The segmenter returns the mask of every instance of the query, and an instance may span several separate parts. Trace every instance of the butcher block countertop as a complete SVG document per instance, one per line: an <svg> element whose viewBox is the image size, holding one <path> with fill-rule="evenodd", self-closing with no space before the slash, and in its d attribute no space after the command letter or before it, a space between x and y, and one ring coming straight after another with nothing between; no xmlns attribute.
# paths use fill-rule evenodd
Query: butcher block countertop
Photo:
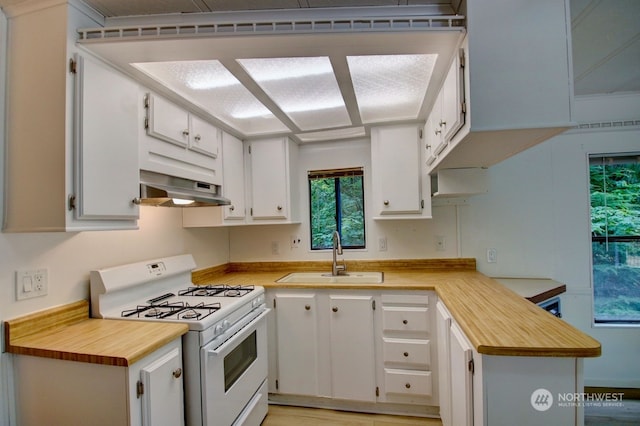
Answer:
<svg viewBox="0 0 640 426"><path fill-rule="evenodd" d="M187 332L189 327L185 324L161 323L138 321L93 319L89 317L89 301L82 300L70 304L41 311L21 317L5 321L5 337L6 351L15 354L38 356L66 360L117 366L129 366Z"/></svg>
<svg viewBox="0 0 640 426"><path fill-rule="evenodd" d="M431 290L436 292L479 353L487 355L548 357L596 357L601 355L601 346L598 341L565 322L548 313L515 292L475 270L475 259L430 259L426 260L378 261L346 261L348 271L384 271L384 282L376 284L332 283L277 283L276 281L291 272L312 271L331 271L331 262L273 262L233 263L193 272L193 282L199 284L250 284L263 286L268 289L315 289L418 290Z"/></svg>

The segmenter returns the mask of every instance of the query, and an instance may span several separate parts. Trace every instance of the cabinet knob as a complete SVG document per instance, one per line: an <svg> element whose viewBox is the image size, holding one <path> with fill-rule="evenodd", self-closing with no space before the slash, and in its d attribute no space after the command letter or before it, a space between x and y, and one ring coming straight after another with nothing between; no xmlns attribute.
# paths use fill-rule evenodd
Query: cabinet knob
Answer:
<svg viewBox="0 0 640 426"><path fill-rule="evenodd" d="M444 126L446 125L446 121L441 120L439 124L440 126Z"/></svg>
<svg viewBox="0 0 640 426"><path fill-rule="evenodd" d="M387 206L390 204L389 200L384 200L383 203L386 207Z"/></svg>
<svg viewBox="0 0 640 426"><path fill-rule="evenodd" d="M172 374L174 378L180 378L182 374L182 369L180 368L176 368L178 369L174 370Z"/></svg>
<svg viewBox="0 0 640 426"><path fill-rule="evenodd" d="M409 389L411 388L411 384L410 383L406 383L405 386L408 390Z"/></svg>
<svg viewBox="0 0 640 426"><path fill-rule="evenodd" d="M282 210L282 206L278 205L277 208L278 211L281 211Z"/></svg>
<svg viewBox="0 0 640 426"><path fill-rule="evenodd" d="M338 307L335 307L335 305L332 309L333 312L338 312Z"/></svg>
<svg viewBox="0 0 640 426"><path fill-rule="evenodd" d="M409 355L409 353L407 352L405 352L403 353L404 357L408 357Z"/></svg>
<svg viewBox="0 0 640 426"><path fill-rule="evenodd" d="M408 324L408 320L405 319L401 322L405 325Z"/></svg>
<svg viewBox="0 0 640 426"><path fill-rule="evenodd" d="M305 304L305 310L310 310L311 308L311 306L307 304L306 306Z"/></svg>
<svg viewBox="0 0 640 426"><path fill-rule="evenodd" d="M435 130L435 135L439 135L441 132L441 130L439 129L437 130Z"/></svg>
<svg viewBox="0 0 640 426"><path fill-rule="evenodd" d="M230 205L229 208L230 211L234 211L235 209L234 205Z"/></svg>
<svg viewBox="0 0 640 426"><path fill-rule="evenodd" d="M182 131L182 135L186 137L187 136L189 135L189 131L190 130L186 129Z"/></svg>
<svg viewBox="0 0 640 426"><path fill-rule="evenodd" d="M201 140L201 136L199 134L195 136L194 139L199 142Z"/></svg>

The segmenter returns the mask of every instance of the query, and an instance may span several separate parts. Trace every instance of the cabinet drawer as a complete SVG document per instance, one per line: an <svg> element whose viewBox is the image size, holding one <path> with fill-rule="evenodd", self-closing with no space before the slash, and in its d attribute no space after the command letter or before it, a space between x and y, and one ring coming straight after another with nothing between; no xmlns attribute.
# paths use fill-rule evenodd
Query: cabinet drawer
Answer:
<svg viewBox="0 0 640 426"><path fill-rule="evenodd" d="M385 331L405 331L428 332L430 328L429 326L428 309L427 307L383 307L383 327Z"/></svg>
<svg viewBox="0 0 640 426"><path fill-rule="evenodd" d="M385 392L397 394L409 395L432 396L432 380L430 371L418 371L394 369L385 369Z"/></svg>
<svg viewBox="0 0 640 426"><path fill-rule="evenodd" d="M431 365L430 354L430 341L419 339L401 339L383 338L383 352L384 362L401 364L413 367L426 369Z"/></svg>

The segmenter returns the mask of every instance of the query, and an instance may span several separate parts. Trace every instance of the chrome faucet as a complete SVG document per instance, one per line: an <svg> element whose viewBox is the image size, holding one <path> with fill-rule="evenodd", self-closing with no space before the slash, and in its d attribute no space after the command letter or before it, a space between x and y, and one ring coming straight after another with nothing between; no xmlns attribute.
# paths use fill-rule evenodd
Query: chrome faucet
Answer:
<svg viewBox="0 0 640 426"><path fill-rule="evenodd" d="M346 265L343 258L342 266L337 264L337 255L343 255L343 251L338 231L334 231L333 236L333 255L332 272L332 276L345 275L346 273Z"/></svg>

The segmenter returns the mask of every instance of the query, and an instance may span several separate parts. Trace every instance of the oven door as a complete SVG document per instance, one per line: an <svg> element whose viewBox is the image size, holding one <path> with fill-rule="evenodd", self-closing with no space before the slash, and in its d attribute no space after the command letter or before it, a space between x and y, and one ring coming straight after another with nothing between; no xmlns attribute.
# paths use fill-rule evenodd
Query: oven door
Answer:
<svg viewBox="0 0 640 426"><path fill-rule="evenodd" d="M227 426L231 425L253 398L266 378L268 369L267 358L267 343L266 318L270 309L256 310L237 327L233 325L225 334L228 338L218 338L201 348L201 359L203 424L209 426ZM261 419L266 415L267 408L265 403L264 414Z"/></svg>

